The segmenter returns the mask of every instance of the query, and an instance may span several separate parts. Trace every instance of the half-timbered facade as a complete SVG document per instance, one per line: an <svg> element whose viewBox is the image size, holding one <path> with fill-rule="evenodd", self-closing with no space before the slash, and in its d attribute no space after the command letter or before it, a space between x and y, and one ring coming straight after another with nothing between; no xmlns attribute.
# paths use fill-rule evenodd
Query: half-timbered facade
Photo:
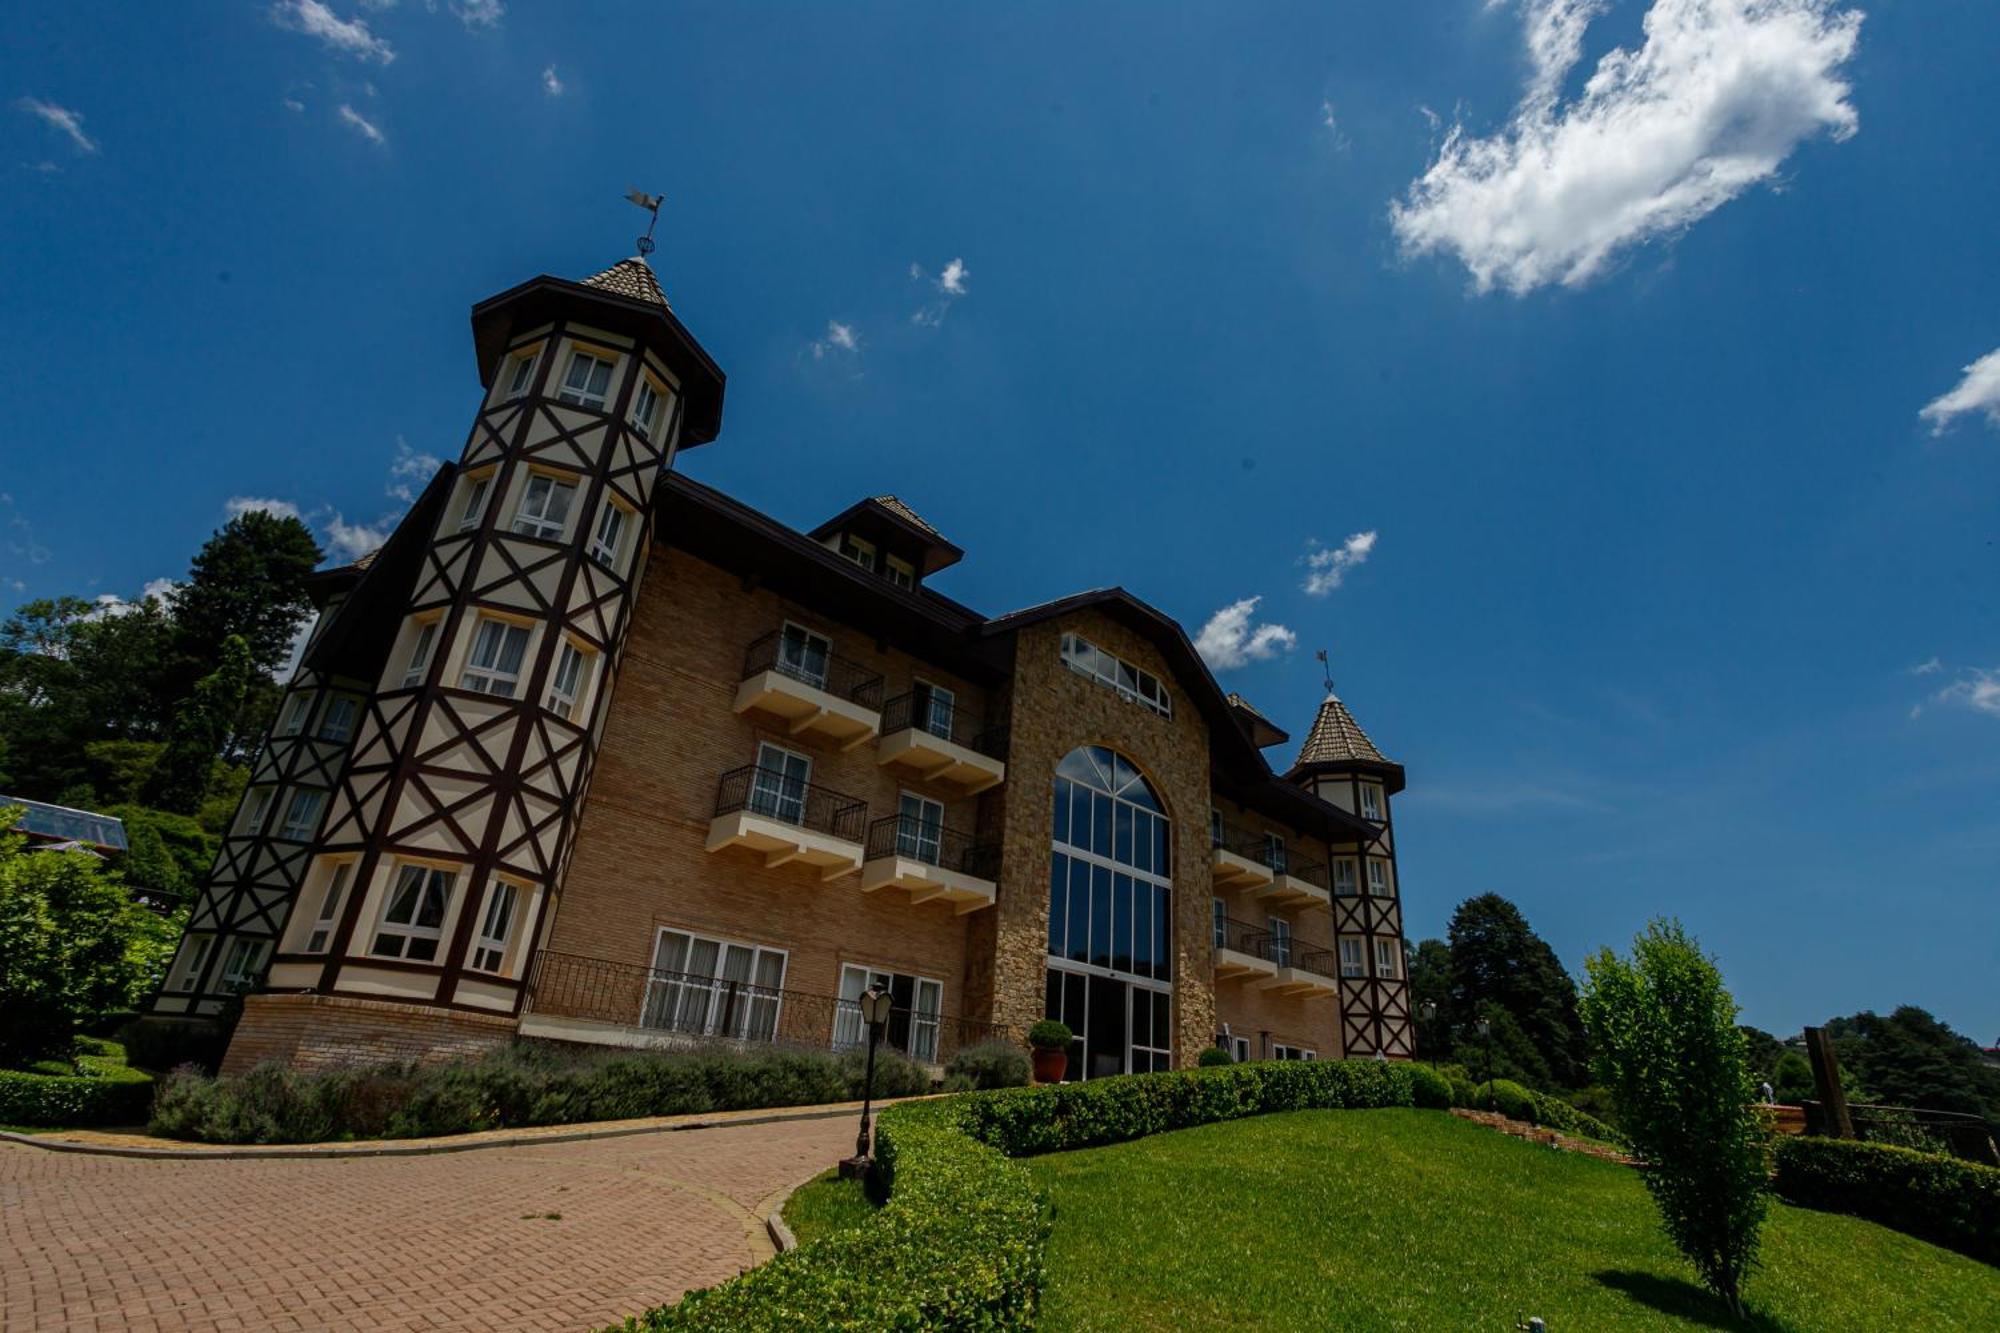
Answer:
<svg viewBox="0 0 2000 1333"><path fill-rule="evenodd" d="M213 1016L244 996L227 1067L275 1058L303 1065L471 1052L521 1035L618 1046L728 1039L838 1048L860 1039L856 996L876 984L896 996L891 1042L934 1065L970 1041L1019 1035L1044 1014L1070 1023L1073 1077L1188 1065L1210 1043L1249 1059L1409 1053L1411 1038L1390 805L1404 778L1330 695L1288 772L1266 759L1288 736L1244 700L1221 692L1177 623L1124 590L1095 591L994 618L953 601L930 582L965 555L895 496L867 498L802 532L674 471L677 454L719 434L724 379L636 257L581 283L543 276L478 305L472 319L483 396L466 443L374 556L316 577L320 616L154 1010L159 1016Z"/></svg>

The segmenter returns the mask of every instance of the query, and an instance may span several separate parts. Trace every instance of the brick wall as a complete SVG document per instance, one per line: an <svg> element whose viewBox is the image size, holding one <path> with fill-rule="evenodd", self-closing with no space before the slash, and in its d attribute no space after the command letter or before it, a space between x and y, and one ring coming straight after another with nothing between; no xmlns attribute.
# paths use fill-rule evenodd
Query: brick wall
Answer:
<svg viewBox="0 0 2000 1333"><path fill-rule="evenodd" d="M511 1041L515 1031L515 1020L411 1004L320 995L268 994L246 996L244 1010L220 1069L223 1074L239 1074L265 1061L277 1060L303 1071L340 1066L379 1064L412 1060L430 1062L471 1057Z"/></svg>

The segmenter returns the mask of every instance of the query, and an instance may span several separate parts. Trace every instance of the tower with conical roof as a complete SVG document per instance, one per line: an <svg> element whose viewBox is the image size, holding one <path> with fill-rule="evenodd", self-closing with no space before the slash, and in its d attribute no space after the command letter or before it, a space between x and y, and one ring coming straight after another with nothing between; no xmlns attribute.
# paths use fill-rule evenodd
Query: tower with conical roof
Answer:
<svg viewBox="0 0 2000 1333"><path fill-rule="evenodd" d="M253 989L420 1004L473 1028L520 1012L536 940L560 893L640 579L651 546L655 487L678 453L718 435L725 377L673 312L649 263L637 255L580 281L542 275L477 304L470 319L482 397L460 456L441 470L387 544L365 562L320 576L321 617L154 1011L213 1014L234 991ZM280 1038L239 1028L231 1065L265 1054L287 1057Z"/></svg>
<svg viewBox="0 0 2000 1333"><path fill-rule="evenodd" d="M1376 829L1373 839L1356 844L1352 855L1337 857L1332 866L1333 914L1337 944L1343 1047L1347 1054L1406 1056L1414 1052L1414 1032L1408 992L1390 800L1405 787L1403 767L1383 755L1330 685L1287 778L1342 809L1362 817Z"/></svg>

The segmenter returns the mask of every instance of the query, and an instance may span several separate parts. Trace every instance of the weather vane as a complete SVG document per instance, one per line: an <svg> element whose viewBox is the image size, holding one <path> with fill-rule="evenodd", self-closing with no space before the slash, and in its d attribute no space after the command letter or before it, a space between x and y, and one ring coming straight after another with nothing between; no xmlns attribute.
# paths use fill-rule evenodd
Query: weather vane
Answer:
<svg viewBox="0 0 2000 1333"><path fill-rule="evenodd" d="M647 231L637 242L637 253L642 257L649 255L655 250L653 231L657 224L659 210L664 201L663 196L650 195L636 188L631 188L626 195L627 200L640 207L649 211L651 218Z"/></svg>
<svg viewBox="0 0 2000 1333"><path fill-rule="evenodd" d="M1330 697L1334 692L1334 687L1330 672L1329 656L1327 650L1321 649L1316 652L1315 656L1322 666L1326 692Z"/></svg>

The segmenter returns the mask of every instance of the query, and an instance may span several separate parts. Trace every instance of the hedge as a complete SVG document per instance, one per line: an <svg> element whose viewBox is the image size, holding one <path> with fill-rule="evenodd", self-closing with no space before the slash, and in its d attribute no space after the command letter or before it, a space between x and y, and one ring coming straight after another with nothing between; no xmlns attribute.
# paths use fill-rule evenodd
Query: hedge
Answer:
<svg viewBox="0 0 2000 1333"><path fill-rule="evenodd" d="M1510 1080L1500 1079L1476 1084L1461 1080L1447 1082L1452 1106L1481 1110L1492 1109L1511 1119L1552 1129L1562 1133L1617 1144L1626 1143L1625 1138L1617 1129L1559 1098L1535 1091ZM1418 1105L1431 1104L1420 1099Z"/></svg>
<svg viewBox="0 0 2000 1333"><path fill-rule="evenodd" d="M139 1124L145 1121L154 1089L151 1077L137 1070L121 1070L100 1075L52 1075L0 1069L0 1124L52 1128Z"/></svg>
<svg viewBox="0 0 2000 1333"><path fill-rule="evenodd" d="M1796 1205L1852 1215L1925 1239L1991 1264L2000 1265L2000 1169L1900 1147L1826 1138L1783 1136L1776 1146L1774 1188L1781 1198Z"/></svg>
<svg viewBox="0 0 2000 1333"><path fill-rule="evenodd" d="M1024 1171L1006 1158L1090 1147L1251 1115L1293 1110L1412 1106L1413 1065L1355 1060L1316 1062L1267 1062L1001 1090L888 1108L877 1121L873 1188L888 1201L868 1224L826 1236L718 1286L626 1321L625 1330L692 1330L751 1333L782 1329L913 1330L1030 1328L1037 1314L1049 1224L1048 1203Z"/></svg>

